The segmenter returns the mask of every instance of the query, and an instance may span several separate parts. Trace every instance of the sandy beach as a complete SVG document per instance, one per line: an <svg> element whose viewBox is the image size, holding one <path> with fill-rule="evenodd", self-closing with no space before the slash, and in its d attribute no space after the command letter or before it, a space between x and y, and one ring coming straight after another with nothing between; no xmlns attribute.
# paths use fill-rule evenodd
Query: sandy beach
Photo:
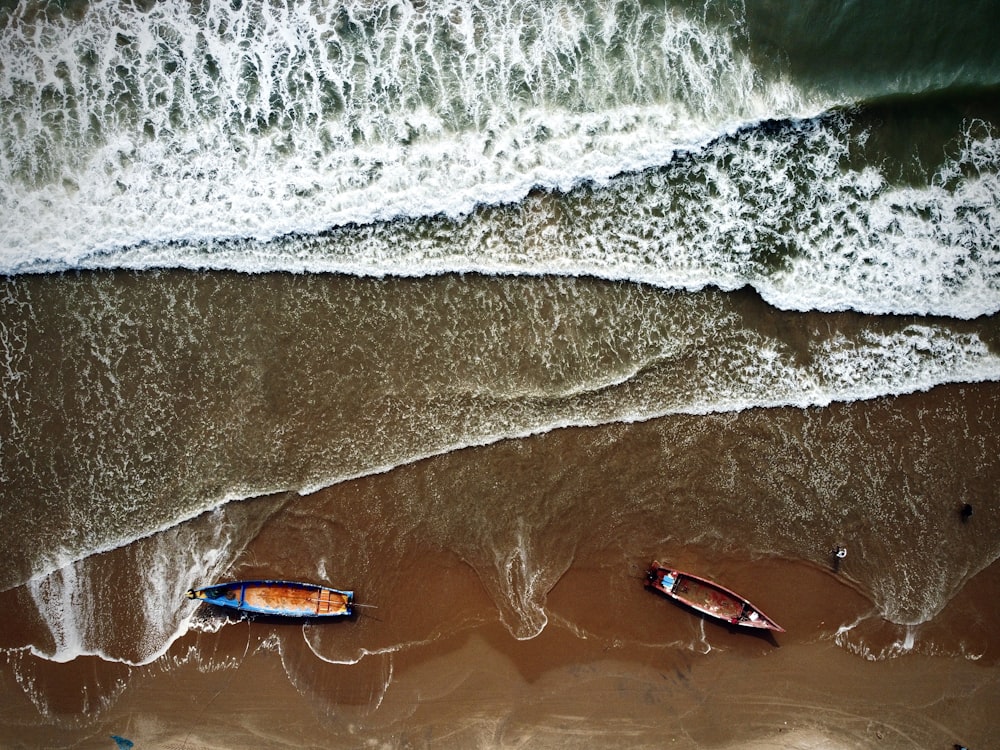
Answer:
<svg viewBox="0 0 1000 750"><path fill-rule="evenodd" d="M127 738L138 748L189 749L378 747L397 748L626 747L851 749L856 748L950 748L954 741L985 749L996 740L995 699L1000 673L995 640L973 660L910 654L879 661L865 660L836 645L834 624L864 613L868 605L829 573L799 564L763 564L773 588L791 587L804 593L795 600L809 614L793 616L797 608L782 606L790 633L762 638L705 621L636 587L609 592L601 581L601 606L581 608L581 601L593 601L596 571L571 569L549 596L553 619L539 638L516 642L499 624L487 622L397 653L367 656L354 666L315 662L308 645L313 627L359 628L362 621L312 627L235 623L216 633L191 634L177 642L161 663L128 671L128 684L110 708L87 722L70 710L54 722L38 722L19 689L4 681L4 747L113 748L112 734ZM971 592L956 599L933 627L957 636L973 616L990 617L981 607L1000 595L1000 566L995 565L975 579ZM58 668L58 680L70 694L73 684L92 682L105 667L85 659ZM472 571L457 571L450 586L475 590ZM477 615L490 619L489 604L480 595ZM675 639L700 644L702 650L677 649Z"/></svg>
<svg viewBox="0 0 1000 750"><path fill-rule="evenodd" d="M518 600L497 608L498 580L463 543L440 544L449 534L403 509L418 494L426 505L442 475L506 473L514 484L533 481L532 464L551 465L554 454L567 458L595 439L594 430L578 429L545 434L521 444L474 449L324 489L303 499L265 498L227 508L228 522L271 513L233 567L233 574L247 578L303 566L310 554L309 524L350 509L357 525L321 539L348 549L351 536L363 537L363 548L393 561L390 569L369 558L353 619L331 623L229 622L204 607L192 613L191 629L153 663L134 667L86 656L61 665L10 649L3 671L0 722L4 748L113 748L112 735L133 741L136 748L482 748L669 747L698 749L773 748L819 749L992 747L998 738L994 701L1000 681L1000 645L993 625L1000 616L1000 563L970 575L937 615L920 625L894 625L877 613L864 547L876 541L859 526L838 569L821 553L813 560L758 554L741 547L670 538L657 548L655 521L669 506L623 518L620 507L589 537L576 526L573 554L563 570L559 528L548 528L550 546L499 561ZM879 403L832 407L822 419L829 430L841 419L860 419L879 443L878 418L899 429L903 412L930 425L959 409L968 421L965 443L991 452L997 438L990 427L1000 387L984 385L947 388ZM706 619L642 586L647 554L672 555L678 567L704 572L750 598L785 628L787 633L752 633ZM997 498L983 490L970 520L962 521L946 486L984 488L992 470L973 449L956 452L950 476L916 528L941 527L956 540L927 559L960 560L963 545L992 545ZM606 428L633 459L666 425L655 422ZM759 432L768 413L746 413L725 421L725 434L734 440L747 430ZM7 648L33 638L33 623L8 617L2 634ZM519 640L516 635L538 603L544 618L539 634ZM131 576L129 552L118 551L103 563ZM622 469L615 477L619 488L643 484ZM19 591L2 594L6 611L16 612ZM903 432L932 459L922 436ZM631 529L639 546L621 537L621 528ZM972 479L977 461L986 475Z"/></svg>
<svg viewBox="0 0 1000 750"><path fill-rule="evenodd" d="M0 585L0 750L175 750L675 748L683 750L990 750L1000 747L1000 491L1000 72L998 0L959 3L684 0L478 0L474 2L274 0L0 0ZM190 589L267 578L354 591L357 613L338 622L239 620L187 598ZM643 586L654 559L737 591L786 630L762 635L706 618Z"/></svg>

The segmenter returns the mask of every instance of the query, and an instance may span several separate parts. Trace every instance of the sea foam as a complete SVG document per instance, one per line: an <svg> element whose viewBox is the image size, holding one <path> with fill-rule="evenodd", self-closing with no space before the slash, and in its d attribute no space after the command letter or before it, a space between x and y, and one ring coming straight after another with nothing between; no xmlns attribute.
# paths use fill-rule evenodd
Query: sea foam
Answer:
<svg viewBox="0 0 1000 750"><path fill-rule="evenodd" d="M743 19L724 24L631 3L511 2L428 5L348 3L325 9L258 1L241 4L163 2L145 12L98 0L78 18L13 16L0 35L0 126L12 135L0 148L0 271L10 274L68 270L160 267L420 276L451 272L589 275L688 290L753 286L777 308L977 317L1000 310L996 230L1000 223L1000 143L988 123L967 123L956 152L926 186L895 186L877 166L848 166L865 145L845 115L819 115L847 102L811 99L780 78L763 78L743 50ZM567 198L555 209L530 198L538 188ZM483 206L523 207L478 215Z"/></svg>
<svg viewBox="0 0 1000 750"><path fill-rule="evenodd" d="M16 134L0 153L0 203L5 219L0 244L3 270L16 273L80 267L115 267L121 249L164 242L177 245L236 238L266 241L289 233L312 234L337 226L418 216L466 214L478 205L520 201L535 186L558 190L667 162L678 149L690 149L746 122L798 112L805 106L784 82L763 82L737 46L739 31L634 3L604 7L554 1L428 5L347 3L322 10L253 1L240 6L163 2L143 14L109 0L91 3L80 18L13 19L0 34L0 57L6 61L0 80L5 132ZM171 264L191 264L180 249Z"/></svg>

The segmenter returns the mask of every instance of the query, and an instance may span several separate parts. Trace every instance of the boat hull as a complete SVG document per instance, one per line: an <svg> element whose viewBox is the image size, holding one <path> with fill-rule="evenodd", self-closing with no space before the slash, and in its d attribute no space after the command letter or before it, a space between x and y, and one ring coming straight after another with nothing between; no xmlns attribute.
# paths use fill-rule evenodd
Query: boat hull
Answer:
<svg viewBox="0 0 1000 750"><path fill-rule="evenodd" d="M674 569L654 561L647 572L646 586L712 618L743 628L771 630L784 633L783 628L743 597L715 582Z"/></svg>
<svg viewBox="0 0 1000 750"><path fill-rule="evenodd" d="M229 582L187 591L188 598L204 602L216 606L256 615L290 618L338 618L352 615L353 593L314 584L274 580L253 580Z"/></svg>

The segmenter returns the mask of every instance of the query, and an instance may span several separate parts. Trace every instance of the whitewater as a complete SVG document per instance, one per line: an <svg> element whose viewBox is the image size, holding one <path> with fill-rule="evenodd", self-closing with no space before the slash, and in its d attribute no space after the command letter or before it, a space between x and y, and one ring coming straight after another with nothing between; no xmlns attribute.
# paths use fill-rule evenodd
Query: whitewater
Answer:
<svg viewBox="0 0 1000 750"><path fill-rule="evenodd" d="M875 163L856 166L867 135L852 128L847 111L855 101L799 87L780 73L758 71L748 52L740 8L711 2L698 12L621 3L548 2L302 5L269 2L135 5L99 0L72 14L31 13L20 3L0 29L0 128L8 134L0 150L0 273L16 274L88 269L174 268L421 276L452 272L588 275L687 290L752 286L777 308L975 317L1000 310L1000 286L995 269L1000 208L1000 143L988 123L967 122L946 161L921 185L899 185ZM534 195L556 191L582 210L568 229ZM615 223L597 223L587 206L615 209ZM762 246L785 257L780 264L761 262ZM521 252L494 239L522 234Z"/></svg>
<svg viewBox="0 0 1000 750"><path fill-rule="evenodd" d="M215 2L200 15L181 2L161 3L146 13L121 14L116 2L90 4L83 17L7 24L3 38L5 126L17 136L4 152L5 209L15 218L4 244L7 269L44 270L83 265L114 265L114 251L143 243L200 242L236 237L269 240L292 232L312 235L334 226L439 214L462 216L478 205L518 201L533 187L566 188L665 162L678 148L693 147L737 126L791 110L790 91L780 84L747 100L744 93L760 84L748 61L739 57L726 35L675 14L606 15L596 36L581 8L568 3L500 5L448 4L417 10L403 3L374 6L358 3L328 9L249 3L236 10ZM616 59L626 50L645 50L622 80Z"/></svg>
<svg viewBox="0 0 1000 750"><path fill-rule="evenodd" d="M306 493L437 457L571 427L868 400L929 390L941 384L1000 381L1000 354L987 317L1000 311L1000 139L990 118L958 117L927 164L889 156L877 120L864 114L893 95L918 99L955 81L946 77L901 90L891 81L861 93L815 88L753 57L742 3L710 2L688 8L624 1L309 3L97 0L65 9L23 1L0 13L0 290L0 384L3 389L0 479L59 512L43 513L28 502L6 532L22 543L0 586L23 585L54 630L51 647L33 652L59 662L92 653L131 664L149 663L183 632L178 603L188 582L221 573L251 535L188 543L183 526L206 513L236 514L243 500L273 493ZM141 547L140 569L159 570L180 548L204 550L166 575L148 614L152 636L125 659L95 647L93 611L63 616L78 591L105 583L88 569L102 553ZM158 269L302 274L295 282L276 274L256 286L207 274L144 274ZM895 589L878 597L898 623L927 619L945 602L928 587L931 602L915 617L894 611ZM511 581L535 580L525 554L496 560ZM772 310L845 314L828 319L788 317L770 327ZM421 291L376 280L434 276ZM53 472L53 455L72 456L73 471ZM749 286L767 305L736 293Z"/></svg>

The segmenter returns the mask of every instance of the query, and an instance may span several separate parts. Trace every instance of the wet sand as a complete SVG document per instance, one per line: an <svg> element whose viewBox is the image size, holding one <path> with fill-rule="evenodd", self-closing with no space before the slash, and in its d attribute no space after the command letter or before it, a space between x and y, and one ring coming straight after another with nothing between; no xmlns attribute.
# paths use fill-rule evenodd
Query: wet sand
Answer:
<svg viewBox="0 0 1000 750"><path fill-rule="evenodd" d="M519 642L497 623L488 598L477 594L474 573L453 567L443 583L449 593L472 595L466 609L483 622L393 653L369 655L353 665L318 662L310 647L321 627L336 637L350 630L374 630L408 614L394 603L349 622L307 626L236 622L215 633L189 633L157 664L126 670L127 686L112 707L91 721L81 720L73 705L83 687L114 666L86 658L36 673L61 715L56 723L40 722L4 669L3 747L113 748L111 734L129 738L140 748L417 747L590 747L767 748L950 748L955 741L980 749L996 742L995 697L1000 686L1000 649L994 639L975 660L912 654L873 662L850 653L833 642L837 626L865 613L871 605L831 573L808 565L765 560L755 568L768 584L754 589L756 598L771 602L783 591L795 591L796 606L779 606L788 633L766 637L707 621L635 585L617 587L606 571L573 567L549 594L551 621L539 637ZM1000 614L1000 563L979 575L929 628L959 634L975 611L982 619ZM440 569L410 572L440 575Z"/></svg>
<svg viewBox="0 0 1000 750"><path fill-rule="evenodd" d="M832 407L807 415L791 409L570 430L455 453L321 490L310 497L273 497L237 504L190 524L233 524L253 536L232 567L233 575L308 577L316 559L327 560L326 576L334 585L354 586L364 607L349 621L321 624L238 622L220 627L217 615L199 609L193 629L150 665L134 667L89 656L58 664L10 649L0 673L0 736L2 747L113 748L112 734L129 739L139 748L571 747L784 748L951 748L957 741L974 750L997 746L996 696L1000 687L1000 566L964 567L993 549L998 500L994 495L998 385L948 387L896 400ZM755 543L773 527L749 528L767 502L714 506L706 535L694 519L680 525L685 493L719 493L705 469L743 445L765 467L794 480L798 454L779 451L786 443L832 445L830 435L870 436L870 444L854 448L861 469L868 453L879 451L880 481L921 491L899 495L920 506L900 509L891 492L872 511L894 510L886 522L845 507L841 529L812 528L831 521L821 513L799 517L791 541L805 549L805 558L762 553ZM784 634L756 634L705 619L643 588L642 572L653 556L708 576L742 593L787 629ZM880 617L870 587L887 559L867 549L881 544L903 561L884 575L920 575L903 563L944 561L958 589L938 615L917 626L894 625ZM0 637L4 649L46 641L37 623L19 617L22 591L0 593L7 616ZM106 577L135 576L139 552L119 550L93 563ZM849 552L839 572L815 545L844 528L853 529ZM683 454L706 463L666 472L663 447L673 435L687 436ZM101 626L131 638L126 603ZM963 525L955 503L974 494L977 512ZM899 542L881 539L881 524L900 522ZM635 502L650 487L677 502ZM910 559L906 549L941 541L949 542ZM796 487L798 502L811 503L810 487ZM829 470L819 454L805 472ZM515 638L537 624L536 637Z"/></svg>

